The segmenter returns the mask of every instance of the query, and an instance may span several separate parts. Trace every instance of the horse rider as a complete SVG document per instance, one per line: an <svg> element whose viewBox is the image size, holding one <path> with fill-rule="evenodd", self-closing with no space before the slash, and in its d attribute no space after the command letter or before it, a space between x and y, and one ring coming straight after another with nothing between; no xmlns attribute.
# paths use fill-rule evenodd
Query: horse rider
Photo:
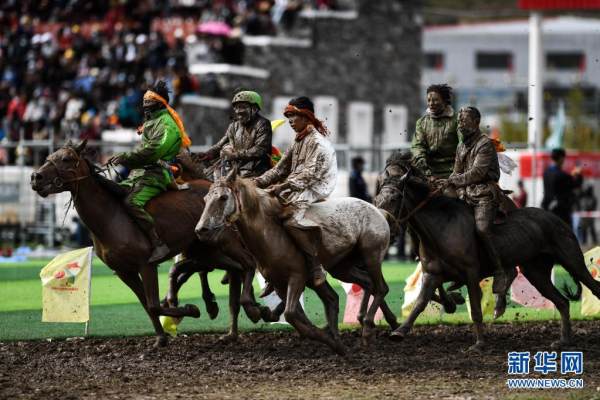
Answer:
<svg viewBox="0 0 600 400"><path fill-rule="evenodd" d="M498 158L496 148L492 140L479 129L481 117L480 112L474 107L464 107L459 111L458 122L458 127L462 140L458 146L453 171L447 181L448 185L453 186L456 190L458 197L466 202L474 208L474 212L477 232L492 262L494 270L493 292L497 294L505 294L508 288L508 276L502 267L499 255L494 245L491 229L499 206L499 199L503 195L498 185L500 174Z"/></svg>
<svg viewBox="0 0 600 400"><path fill-rule="evenodd" d="M195 158L199 161L212 161L220 158L221 163L233 162L237 163L239 175L246 178L259 176L271 168L272 130L270 121L259 113L263 105L261 96L255 91L244 90L235 94L232 100L232 104L234 112L234 120L230 124L223 138L206 152L197 154Z"/></svg>
<svg viewBox="0 0 600 400"><path fill-rule="evenodd" d="M452 88L445 84L436 84L428 87L426 91L427 95L427 113L417 121L415 133L412 140L411 149L413 160L413 165L429 178L430 182L439 179L447 179L452 173L458 141L458 128L457 117L452 106Z"/></svg>
<svg viewBox="0 0 600 400"><path fill-rule="evenodd" d="M169 254L170 250L157 233L152 216L145 210L145 206L148 201L165 191L173 184L174 180L169 164L177 155L182 147L188 148L191 144L179 115L168 105L169 97L167 86L164 81L158 81L155 85L146 91L143 98L144 124L138 130L138 134L142 135L141 145L132 151L119 154L111 158L110 162L114 164L121 164L133 170L127 179L119 183L130 190L124 202L127 211L147 235L153 247L153 251L148 261L150 263L156 263Z"/></svg>
<svg viewBox="0 0 600 400"><path fill-rule="evenodd" d="M258 187L265 188L287 206L287 211L284 216L284 227L304 253L306 257L309 274L315 287L325 283L326 273L318 259L318 251L321 240L321 227L304 216L306 211L312 203L326 199L336 187L337 171L336 153L331 143L326 137L329 132L322 122L315 117L313 102L307 97L298 97L291 100L284 110L284 115L296 134L294 142L276 166L254 180ZM265 288L264 295L269 289Z"/></svg>

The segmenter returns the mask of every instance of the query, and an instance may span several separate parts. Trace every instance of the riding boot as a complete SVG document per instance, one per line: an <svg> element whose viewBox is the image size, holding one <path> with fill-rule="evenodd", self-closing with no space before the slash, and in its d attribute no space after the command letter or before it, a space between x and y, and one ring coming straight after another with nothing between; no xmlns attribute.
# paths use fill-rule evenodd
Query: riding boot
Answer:
<svg viewBox="0 0 600 400"><path fill-rule="evenodd" d="M150 264L156 263L167 256L170 252L169 248L160 238L154 227L148 232L148 234L153 247L153 252L148 260Z"/></svg>
<svg viewBox="0 0 600 400"><path fill-rule="evenodd" d="M162 241L155 228L153 218L142 208L135 207L127 203L125 203L127 211L134 219L143 232L145 232L153 248L153 252L148 260L149 263L155 263L167 256L170 252L169 247Z"/></svg>
<svg viewBox="0 0 600 400"><path fill-rule="evenodd" d="M313 282L314 286L319 286L326 282L326 272L323 267L318 258L318 250L321 239L321 230L319 226L307 220L302 224L298 223L294 218L289 218L284 221L284 226L287 232L291 235L295 242L305 255L307 268L309 275Z"/></svg>
<svg viewBox="0 0 600 400"><path fill-rule="evenodd" d="M481 235L481 238L488 256L493 265L494 270L493 279L493 293L498 294L506 294L508 287L508 278L506 272L503 268L501 263L500 258L496 250L491 238L487 235Z"/></svg>
<svg viewBox="0 0 600 400"><path fill-rule="evenodd" d="M492 263L493 267L493 293L505 295L508 289L508 278L506 273L502 266L500 257L496 250L491 232L491 227L492 227L496 212L496 206L492 203L484 203L475 207L475 220L477 227L479 238L484 247L489 259Z"/></svg>

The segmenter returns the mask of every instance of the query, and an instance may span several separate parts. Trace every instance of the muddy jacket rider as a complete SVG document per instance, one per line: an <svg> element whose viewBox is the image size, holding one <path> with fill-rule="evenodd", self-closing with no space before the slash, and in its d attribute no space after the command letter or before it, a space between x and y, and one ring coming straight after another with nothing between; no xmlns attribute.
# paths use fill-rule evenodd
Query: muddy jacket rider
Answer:
<svg viewBox="0 0 600 400"><path fill-rule="evenodd" d="M427 87L427 103L428 107L425 115L416 122L416 130L412 140L411 149L413 157L413 164L431 180L448 178L452 172L458 143L458 136L457 131L458 127L457 118L451 104L452 88L444 84L438 84Z"/></svg>
<svg viewBox="0 0 600 400"><path fill-rule="evenodd" d="M163 81L159 81L156 85L145 93L143 99L143 108L145 121L141 130L142 138L141 144L134 151L119 154L111 159L113 164L122 164L132 169L130 176L119 184L131 189L124 202L128 212L148 236L153 247L153 252L149 259L149 263L155 263L168 255L170 251L168 247L161 239L156 231L153 218L145 209L146 202L167 190L174 180L167 163L173 160L179 152L182 146L187 147L191 144L179 117L175 111L168 106L169 97L166 85Z"/></svg>
<svg viewBox="0 0 600 400"><path fill-rule="evenodd" d="M505 294L508 287L507 275L502 267L499 256L494 245L491 229L498 209L501 193L498 183L500 176L498 158L495 146L491 139L480 131L479 126L481 117L479 111L474 107L464 107L459 111L458 124L459 130L462 140L458 147L453 172L447 181L449 185L454 186L459 197L474 208L475 219L477 232L493 264L494 271L493 292Z"/></svg>
<svg viewBox="0 0 600 400"><path fill-rule="evenodd" d="M243 177L258 177L271 168L271 157L272 133L270 121L259 114L262 107L262 100L259 94L253 91L240 91L233 97L232 102L234 113L234 120L229 126L224 137L207 151L196 156L198 160L213 160L219 158L221 162L235 162L238 166L239 174Z"/></svg>
<svg viewBox="0 0 600 400"><path fill-rule="evenodd" d="M327 138L328 130L314 115L314 105L308 97L298 97L290 101L284 113L296 134L294 143L276 166L255 180L257 186L262 188L269 187L268 191L277 196L284 204L288 205L291 216L284 221L285 228L305 254L309 271L315 286L319 286L325 282L325 272L317 257L319 245L321 241L321 230L319 226L305 217L305 212L312 203L325 199L332 193L336 186L337 172L337 164L335 150Z"/></svg>

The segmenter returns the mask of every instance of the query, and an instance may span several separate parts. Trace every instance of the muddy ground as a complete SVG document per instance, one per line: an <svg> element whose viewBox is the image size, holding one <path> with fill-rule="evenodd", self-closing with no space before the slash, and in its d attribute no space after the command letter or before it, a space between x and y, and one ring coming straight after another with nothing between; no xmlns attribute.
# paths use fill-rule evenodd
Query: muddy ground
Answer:
<svg viewBox="0 0 600 400"><path fill-rule="evenodd" d="M223 343L216 334L194 334L173 339L168 347L150 351L154 339L147 337L76 339L30 342L0 342L0 398L57 399L217 399L362 398L430 399L533 398L600 398L600 321L573 322L576 346L568 349L584 351L584 390L510 390L506 389L507 369L507 351L549 351L551 343L558 338L559 324L554 321L542 323L492 325L488 331L489 348L483 355L464 352L474 342L469 326L418 326L410 337L400 343L389 341L383 329L372 348L362 348L356 331L344 331L342 340L349 350L347 358L336 356L323 345L299 338L293 331L257 332L244 334L237 343ZM564 376L551 372L548 377L559 378Z"/></svg>

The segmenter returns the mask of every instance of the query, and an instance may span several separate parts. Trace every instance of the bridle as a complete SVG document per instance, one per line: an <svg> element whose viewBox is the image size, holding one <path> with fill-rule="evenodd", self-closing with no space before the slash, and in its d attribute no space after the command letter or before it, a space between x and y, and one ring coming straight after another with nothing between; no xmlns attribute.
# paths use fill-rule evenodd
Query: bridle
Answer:
<svg viewBox="0 0 600 400"><path fill-rule="evenodd" d="M77 170L81 161L81 157L73 150L69 149L69 151L73 152L77 157L77 161L74 168L65 170L61 170L57 165L55 161L50 157L46 161L53 166L56 171L56 177L52 180L52 184L57 188L62 188L66 184L83 180L89 178L91 174L86 175L68 179L63 178L61 175L61 171L64 173L68 173L77 174ZM76 191L78 191L79 185L77 185Z"/></svg>
<svg viewBox="0 0 600 400"><path fill-rule="evenodd" d="M421 209L434 197L438 195L443 191L444 187L440 186L434 190L429 192L427 196L416 206L411 210L407 210L407 214L400 218L395 216L394 213L390 213L395 229L404 224ZM400 202L400 205L397 209L398 216L402 215L402 211L406 208L405 204L406 194L406 183L403 183L401 194L402 198ZM411 171L410 166L405 174L403 181L409 178Z"/></svg>

